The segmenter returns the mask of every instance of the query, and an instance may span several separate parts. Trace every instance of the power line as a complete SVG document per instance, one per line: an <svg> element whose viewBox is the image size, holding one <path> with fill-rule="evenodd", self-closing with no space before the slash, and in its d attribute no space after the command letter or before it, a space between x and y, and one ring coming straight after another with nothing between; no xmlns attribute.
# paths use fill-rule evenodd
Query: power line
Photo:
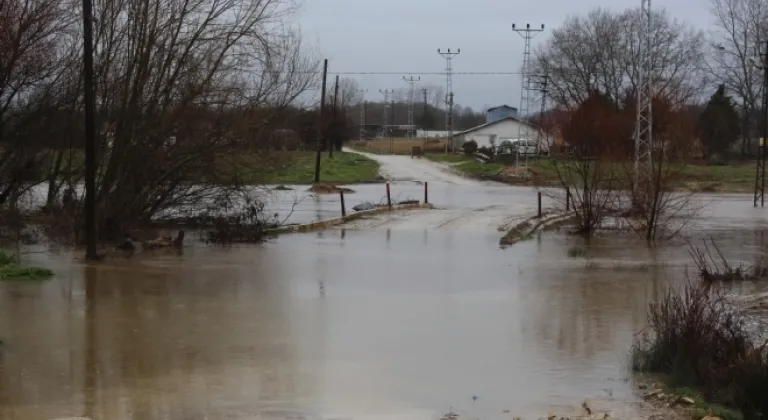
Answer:
<svg viewBox="0 0 768 420"><path fill-rule="evenodd" d="M417 76L433 75L438 76L445 76L446 72L424 71L411 72L405 71L394 72L376 71L346 71L342 72L329 72L329 74L345 76L366 75L388 75L399 76L405 73ZM469 76L480 76L493 75L510 76L521 75L525 73L518 71L467 71L463 72L452 72L452 75ZM712 71L725 70L740 70L742 67L734 66L719 66L715 67L703 66L691 66L689 67L683 67L676 69L677 71L692 70ZM550 76L553 74L573 72L574 73L579 71L561 68L550 68ZM296 72L296 74L322 74L322 71L310 71L308 72Z"/></svg>

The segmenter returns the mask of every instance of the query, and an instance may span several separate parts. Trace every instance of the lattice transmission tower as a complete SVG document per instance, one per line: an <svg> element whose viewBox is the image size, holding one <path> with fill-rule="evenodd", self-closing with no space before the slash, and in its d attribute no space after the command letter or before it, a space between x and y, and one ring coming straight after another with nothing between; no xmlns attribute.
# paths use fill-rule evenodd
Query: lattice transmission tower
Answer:
<svg viewBox="0 0 768 420"><path fill-rule="evenodd" d="M366 107L365 99L365 95L368 91L365 89L359 89L355 91L361 95L359 105L360 117L359 140L364 141L366 132L365 127L365 105Z"/></svg>
<svg viewBox="0 0 768 420"><path fill-rule="evenodd" d="M521 80L521 98L518 112L521 119L529 117L532 109L535 109L534 103L536 95L531 91L535 90L532 86L532 71L530 62L531 52L531 41L535 36L544 31L543 23L540 28L534 28L528 23L525 28L517 28L513 22L512 27L513 31L517 32L525 40ZM520 122L519 126L518 135L518 140L531 140L531 132L529 124ZM528 153L525 153L525 165L527 168ZM517 153L518 160L519 165L519 153Z"/></svg>
<svg viewBox="0 0 768 420"><path fill-rule="evenodd" d="M408 119L408 129L407 131L409 139L413 138L414 116L415 87L415 82L420 81L420 77L403 77L404 81L409 84L409 96Z"/></svg>
<svg viewBox="0 0 768 420"><path fill-rule="evenodd" d="M436 51L446 60L446 94L445 98L446 112L446 130L448 133L449 142L451 146L452 152L454 148L453 134L454 130L453 119L453 115L454 97L452 79L453 74L452 65L452 61L456 56L460 54L460 48L453 52L452 53L450 48L446 52L442 52L440 48Z"/></svg>
<svg viewBox="0 0 768 420"><path fill-rule="evenodd" d="M384 95L383 118L383 133L382 131L384 137L390 138L390 153L393 152L392 148L393 148L391 136L389 134L389 109L390 105L389 100L390 94L394 93L394 90L390 89L380 90L378 91Z"/></svg>
<svg viewBox="0 0 768 420"><path fill-rule="evenodd" d="M637 101L636 122L634 134L635 157L634 168L635 188L649 188L653 167L653 136L652 129L653 119L652 108L653 94L652 29L651 0L641 0L641 21L639 41L639 67Z"/></svg>

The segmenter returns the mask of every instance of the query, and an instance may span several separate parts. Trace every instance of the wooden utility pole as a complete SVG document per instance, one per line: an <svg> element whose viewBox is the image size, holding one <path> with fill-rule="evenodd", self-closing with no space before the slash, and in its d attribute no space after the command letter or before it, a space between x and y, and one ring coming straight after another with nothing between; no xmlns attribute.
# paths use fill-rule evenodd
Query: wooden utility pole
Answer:
<svg viewBox="0 0 768 420"><path fill-rule="evenodd" d="M337 116L338 110L337 106L338 102L337 100L338 96L339 84L339 75L336 75L334 87L334 93L332 107L332 113L333 121L332 126L334 129L328 141L329 147L329 158L333 158L333 150L335 147L338 134L338 125Z"/></svg>
<svg viewBox="0 0 768 420"><path fill-rule="evenodd" d="M754 195L754 207L757 207L759 201L761 207L764 207L765 199L765 184L766 162L768 151L768 42L766 42L765 51L761 56L761 68L763 72L763 100L761 116L761 126L762 138L761 136L758 152L758 158L756 164L756 173Z"/></svg>
<svg viewBox="0 0 768 420"><path fill-rule="evenodd" d="M320 172L321 152L323 141L323 135L324 113L327 76L328 60L324 59L323 76L321 94L321 99L318 122L317 137L317 145L315 169L314 183L320 183Z"/></svg>
<svg viewBox="0 0 768 420"><path fill-rule="evenodd" d="M84 46L83 51L84 90L85 160L85 226L86 260L99 260L96 247L97 226L96 221L96 163L95 106L95 95L93 65L93 46L92 5L91 0L82 0Z"/></svg>

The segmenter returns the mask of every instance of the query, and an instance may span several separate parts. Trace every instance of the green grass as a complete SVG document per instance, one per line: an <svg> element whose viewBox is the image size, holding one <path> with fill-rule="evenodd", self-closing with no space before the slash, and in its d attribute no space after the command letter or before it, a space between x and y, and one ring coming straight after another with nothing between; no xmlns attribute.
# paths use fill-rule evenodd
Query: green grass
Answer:
<svg viewBox="0 0 768 420"><path fill-rule="evenodd" d="M44 280L52 277L54 273L48 269L36 267L24 267L17 264L16 259L13 255L0 249L0 280L15 280L19 281L26 280Z"/></svg>
<svg viewBox="0 0 768 420"><path fill-rule="evenodd" d="M691 413L691 418L700 419L706 416L711 416L718 417L723 420L743 420L743 416L739 411L720 405L707 402L701 394L701 393L692 388L686 387L673 387L663 384L662 390L665 394L691 398L695 403L689 409Z"/></svg>
<svg viewBox="0 0 768 420"><path fill-rule="evenodd" d="M354 183L375 181L378 177L379 167L377 162L357 154L351 153L336 152L331 160L326 153L322 154L321 161L320 182L327 183ZM266 182L271 183L291 184L304 183L312 183L314 179L315 165L315 152L293 152L289 161L281 168L267 175Z"/></svg>
<svg viewBox="0 0 768 420"><path fill-rule="evenodd" d="M695 189L705 192L738 193L750 192L754 189L755 171L754 163L745 164L719 165L687 164L683 166L670 168L670 172L674 174L673 188L681 189ZM496 175L505 169L515 165L507 165L500 163L481 163L472 158L462 155L429 154L425 157L436 162L462 163L452 166L456 169L470 176L476 176L480 177ZM540 185L557 185L559 181L557 169L551 160L546 157L539 160L529 160L528 165L536 174L536 182ZM626 170L617 163L616 173L622 174ZM568 162L559 162L562 168Z"/></svg>

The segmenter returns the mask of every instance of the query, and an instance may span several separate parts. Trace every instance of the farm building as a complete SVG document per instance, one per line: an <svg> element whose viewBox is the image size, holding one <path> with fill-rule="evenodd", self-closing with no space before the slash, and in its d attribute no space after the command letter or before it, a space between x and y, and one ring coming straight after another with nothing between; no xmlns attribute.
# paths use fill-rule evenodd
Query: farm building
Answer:
<svg viewBox="0 0 768 420"><path fill-rule="evenodd" d="M527 138L534 140L539 139L539 131L537 127L526 123L513 116L508 116L455 134L459 148L465 142L474 140L479 147L485 147L498 146L502 140L508 139Z"/></svg>

